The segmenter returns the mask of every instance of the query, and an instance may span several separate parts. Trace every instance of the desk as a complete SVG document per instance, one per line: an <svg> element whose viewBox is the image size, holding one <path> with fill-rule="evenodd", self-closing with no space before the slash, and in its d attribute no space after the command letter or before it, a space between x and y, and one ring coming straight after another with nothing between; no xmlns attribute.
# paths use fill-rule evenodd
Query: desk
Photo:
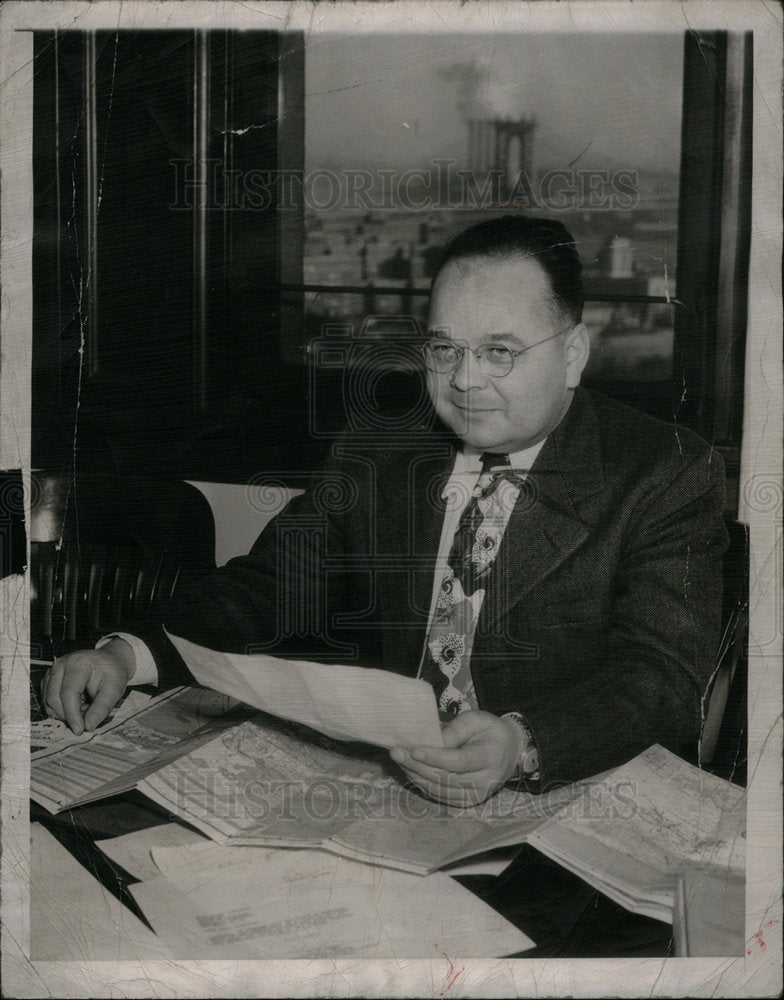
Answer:
<svg viewBox="0 0 784 1000"><path fill-rule="evenodd" d="M535 958L665 957L672 954L672 927L668 924L631 914L532 848L524 847L521 853L501 876L459 876L458 881L535 940L538 947L518 957ZM172 821L172 817L159 810L138 793L130 793L52 816L36 804L32 804L32 819L42 824L115 897L146 924L146 920L127 890L137 880L107 858L95 845L95 841Z"/></svg>
<svg viewBox="0 0 784 1000"><path fill-rule="evenodd" d="M672 953L672 926L630 914L535 850L526 847L502 876L461 876L457 880L535 940L538 946L524 957L664 957ZM33 803L32 818L50 831L80 864L125 907L147 925L127 887L137 880L106 857L95 845L95 841L168 822L173 819L137 793L131 793L52 816Z"/></svg>
<svg viewBox="0 0 784 1000"><path fill-rule="evenodd" d="M631 914L532 848L526 847L501 876L459 876L458 881L538 943L536 948L516 957L545 958L665 957L672 954L672 927L668 924ZM32 802L31 818L45 827L98 882L143 923L148 924L127 888L138 880L111 861L95 846L95 841L166 823L175 819L139 793L134 791L53 815ZM36 669L34 684L40 678L43 668ZM37 942L31 941L34 955Z"/></svg>

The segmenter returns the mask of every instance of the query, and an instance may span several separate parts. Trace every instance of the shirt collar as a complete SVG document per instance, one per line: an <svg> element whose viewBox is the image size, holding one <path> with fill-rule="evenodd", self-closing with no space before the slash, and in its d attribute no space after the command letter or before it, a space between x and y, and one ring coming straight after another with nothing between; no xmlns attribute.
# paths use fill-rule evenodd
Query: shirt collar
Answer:
<svg viewBox="0 0 784 1000"><path fill-rule="evenodd" d="M442 498L446 498L458 488L458 483L466 477L472 476L476 477L481 469L481 456L482 452L466 444L463 449L457 453L452 472L442 491ZM545 438L529 448L509 454L511 468L526 471L530 469L547 439Z"/></svg>

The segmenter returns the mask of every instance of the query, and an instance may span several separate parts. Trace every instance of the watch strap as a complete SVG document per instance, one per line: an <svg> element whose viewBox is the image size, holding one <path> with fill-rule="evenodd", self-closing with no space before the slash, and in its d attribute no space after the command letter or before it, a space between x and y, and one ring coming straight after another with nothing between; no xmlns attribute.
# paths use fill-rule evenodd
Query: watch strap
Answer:
<svg viewBox="0 0 784 1000"><path fill-rule="evenodd" d="M538 752L532 731L524 717L518 712L508 712L501 717L512 719L522 731L525 738L523 748L517 762L516 772L512 775L511 781L539 781L539 763Z"/></svg>

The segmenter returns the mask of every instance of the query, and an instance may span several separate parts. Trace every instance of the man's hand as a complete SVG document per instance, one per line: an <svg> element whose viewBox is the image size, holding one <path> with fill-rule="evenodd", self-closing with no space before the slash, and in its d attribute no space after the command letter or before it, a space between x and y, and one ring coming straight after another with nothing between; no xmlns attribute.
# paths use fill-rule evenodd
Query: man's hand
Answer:
<svg viewBox="0 0 784 1000"><path fill-rule="evenodd" d="M460 714L443 729L444 748L423 747L410 750L395 747L391 752L392 758L404 771L411 781L431 797L448 805L466 807L483 801L500 788L515 772L518 760L523 749L524 737L520 729L513 720L500 718L484 711L469 711Z"/></svg>
<svg viewBox="0 0 784 1000"><path fill-rule="evenodd" d="M76 735L81 735L84 730L92 731L103 721L123 694L135 670L135 659L132 647L124 640L116 637L100 649L81 650L57 659L43 679L41 688L43 705L48 715L64 720Z"/></svg>

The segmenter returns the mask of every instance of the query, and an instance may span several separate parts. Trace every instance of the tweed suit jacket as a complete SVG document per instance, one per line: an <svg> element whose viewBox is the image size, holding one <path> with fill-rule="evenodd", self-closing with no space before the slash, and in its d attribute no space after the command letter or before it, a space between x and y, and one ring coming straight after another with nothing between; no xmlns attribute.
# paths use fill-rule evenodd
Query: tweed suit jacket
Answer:
<svg viewBox="0 0 784 1000"><path fill-rule="evenodd" d="M567 413L540 452L521 491L492 568L474 640L471 665L479 708L497 714L519 710L529 723L539 750L542 787L583 777L619 764L656 742L688 756L694 749L700 727L703 695L715 663L721 603L721 559L727 541L723 521L723 470L721 460L699 437L579 388ZM447 434L418 429L370 438L347 435L338 442L307 495L295 498L261 535L249 553L208 576L185 584L164 614L167 630L213 648L354 663L416 677L424 646L436 558L444 513L441 491L452 470L456 444ZM184 666L158 626L139 630L151 647L163 679L182 680Z"/></svg>

